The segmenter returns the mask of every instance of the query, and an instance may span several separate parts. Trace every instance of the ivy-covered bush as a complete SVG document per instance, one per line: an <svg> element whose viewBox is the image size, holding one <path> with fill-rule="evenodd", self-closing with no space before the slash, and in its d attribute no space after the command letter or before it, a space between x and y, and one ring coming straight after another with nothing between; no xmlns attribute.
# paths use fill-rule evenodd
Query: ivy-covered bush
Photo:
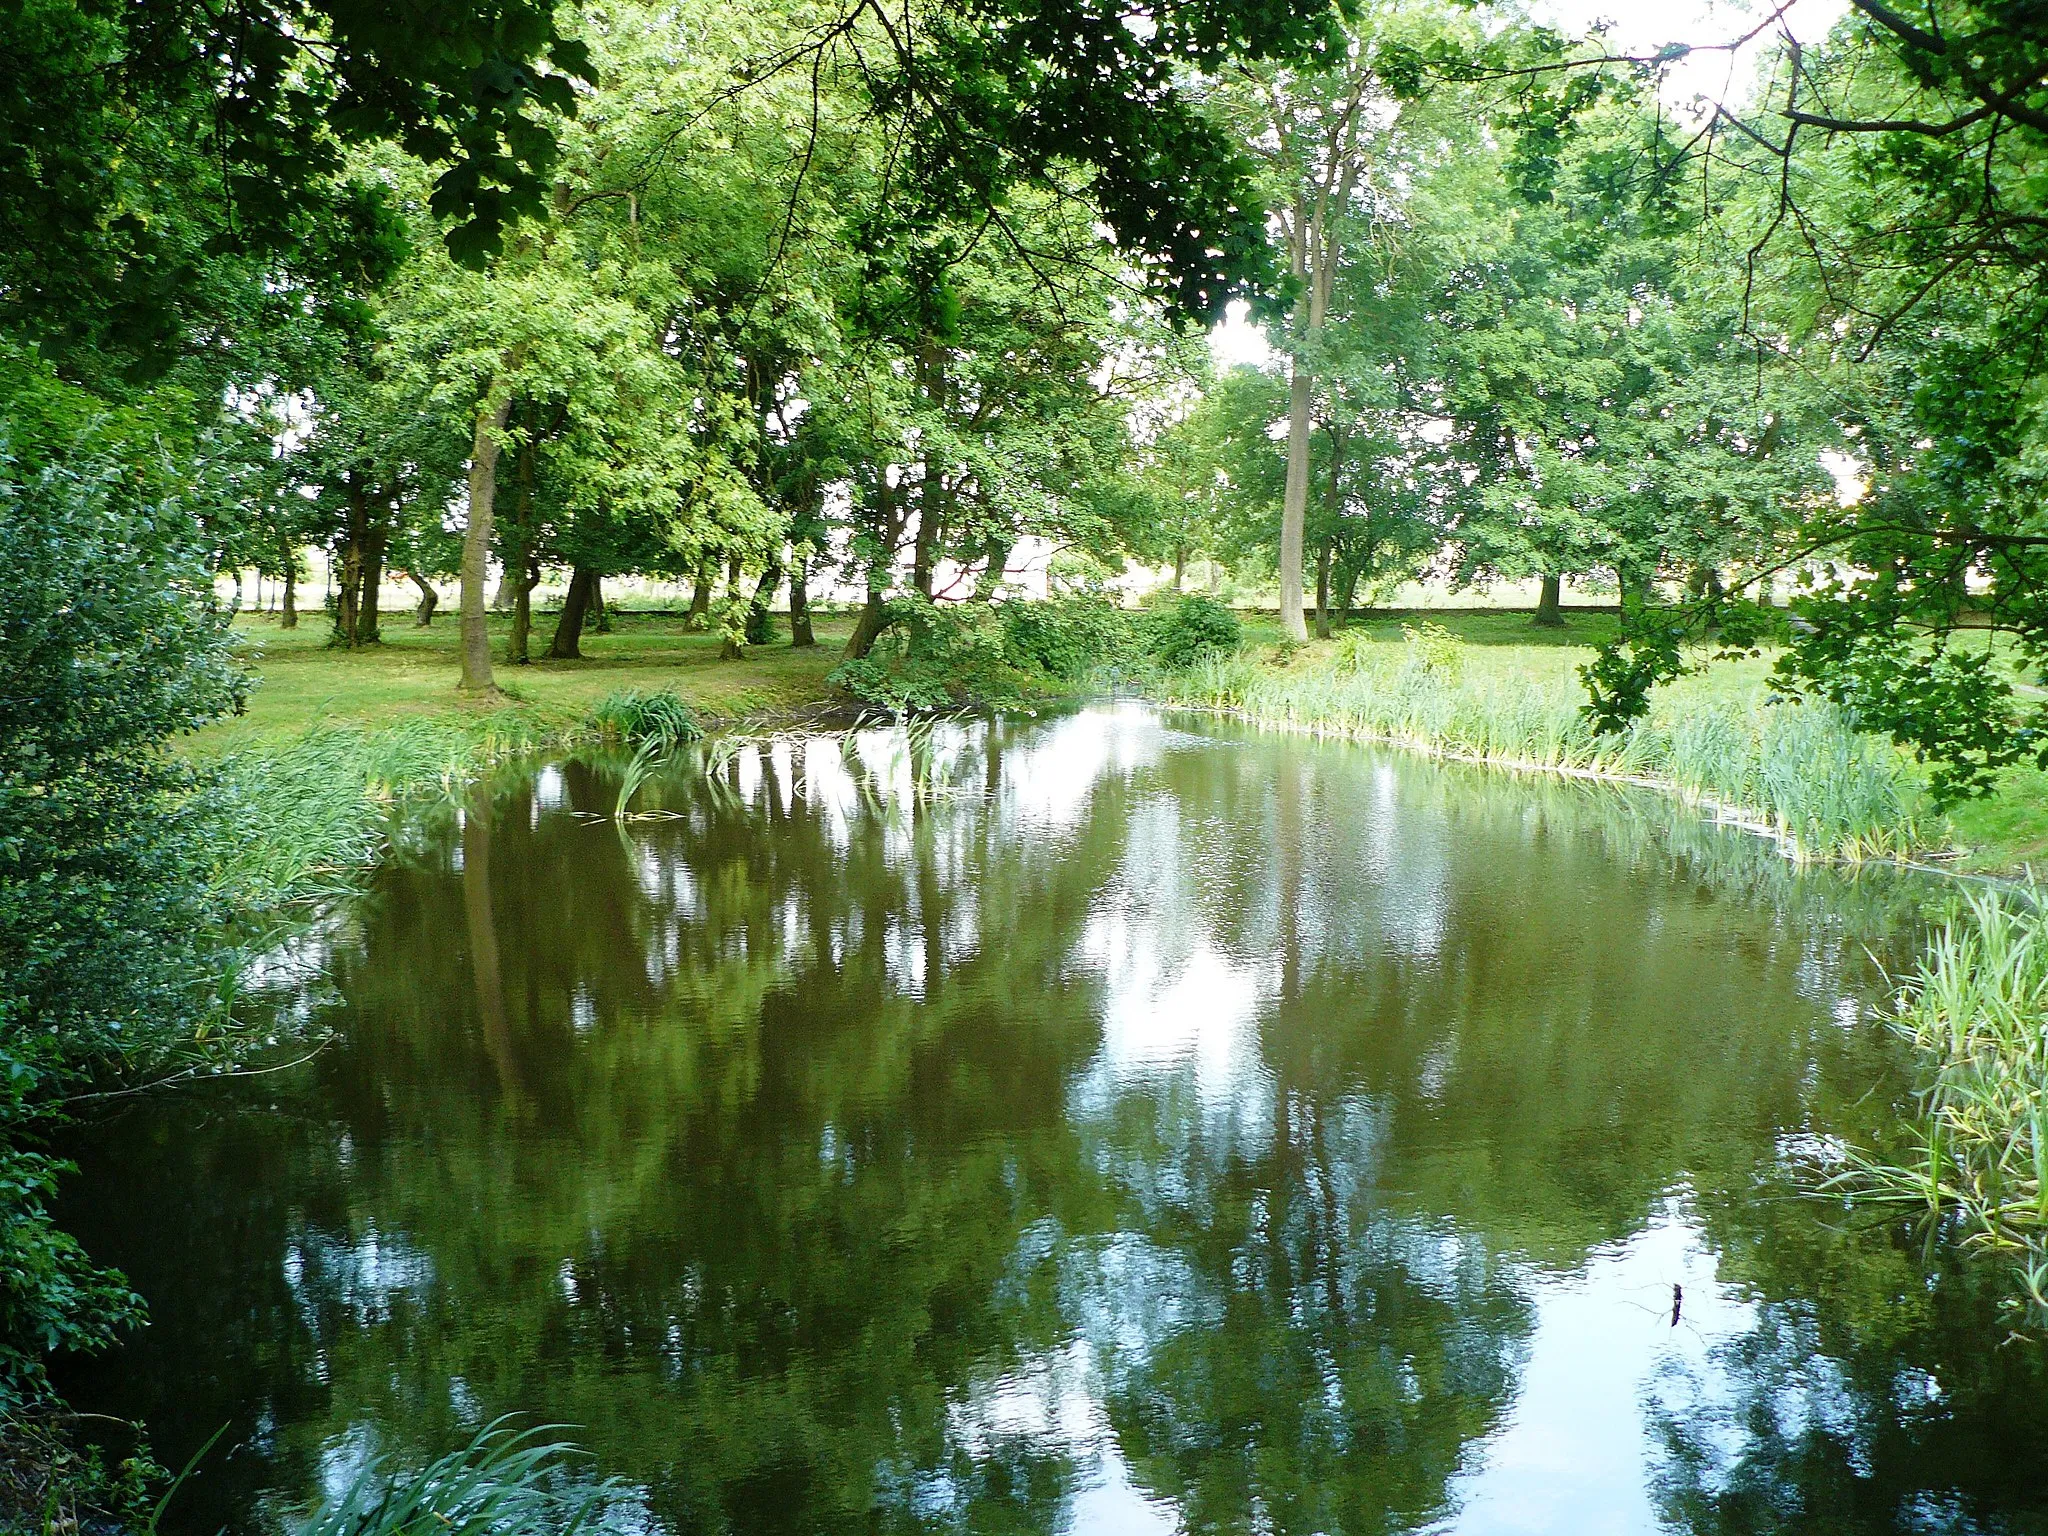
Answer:
<svg viewBox="0 0 2048 1536"><path fill-rule="evenodd" d="M1200 594L1186 594L1170 605L1148 614L1144 627L1145 645L1150 654L1170 670L1182 670L1237 649L1242 640L1242 627L1235 613L1223 604Z"/></svg>
<svg viewBox="0 0 2048 1536"><path fill-rule="evenodd" d="M1027 694L1029 681L1006 656L1000 619L981 604L937 604L916 595L891 601L885 627L867 656L842 662L827 679L861 701L896 713L976 707L999 707L1020 702Z"/></svg>
<svg viewBox="0 0 2048 1536"><path fill-rule="evenodd" d="M1088 593L1035 602L1011 602L1002 608L1003 648L1011 664L1059 682L1080 682L1097 670L1114 663L1129 647L1133 634L1132 617L1103 594Z"/></svg>

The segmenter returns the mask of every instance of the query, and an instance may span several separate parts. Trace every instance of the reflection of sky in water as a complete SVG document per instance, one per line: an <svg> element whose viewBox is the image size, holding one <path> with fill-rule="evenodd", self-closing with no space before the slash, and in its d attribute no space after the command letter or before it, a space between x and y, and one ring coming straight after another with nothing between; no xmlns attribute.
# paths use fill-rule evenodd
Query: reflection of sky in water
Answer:
<svg viewBox="0 0 2048 1536"><path fill-rule="evenodd" d="M861 1286L924 1285L916 1208L961 1167L966 1198L941 1219L987 1232L994 1292L942 1303L1034 1325L951 1363L930 1398L943 1442L807 1447L822 1462L876 1467L876 1506L945 1527L986 1516L985 1469L1005 1459L1058 1470L1057 1528L1082 1536L1180 1529L1179 1490L1216 1474L1204 1455L1242 1455L1242 1480L1267 1475L1261 1455L1408 1474L1376 1435L1429 1437L1425 1494L1380 1528L1492 1536L1656 1529L1660 1420L1687 1422L1723 1477L1748 1445L1727 1344L1758 1326L1750 1292L1726 1283L1677 1161L1604 1206L1571 1182L1615 1172L1597 1159L1562 1167L1613 1128L1621 1090L1669 1092L1674 1071L1632 1060L1614 990L1686 1007L1685 967L1765 977L1814 1039L1861 1028L1864 1006L1843 981L1844 927L1750 913L1735 967L1721 964L1726 931L1664 863L1633 887L1573 813L1499 787L1471 795L1416 763L1178 730L1141 706L1108 706L1030 725L790 736L704 754L645 790L672 817L601 826L614 786L577 765L541 769L490 858L509 989L507 1061L533 1067L521 1105L444 1039L445 1057L394 1055L365 1097L448 1066L447 1095L477 1110L477 1177L516 1223L531 1180L566 1216L530 1260L551 1320L612 1342L628 1421L701 1391L724 1320L762 1306L762 1330L813 1326L789 1277L813 1243L851 1245ZM440 1235L355 1194L413 1154L342 1133L318 1155L353 1178L345 1215L292 1213L281 1278L311 1340L306 1374L344 1388L350 1331L459 1328L460 1270L501 1234ZM1819 1347L1768 1399L1781 1434L1823 1424L1860 1455L1854 1393ZM575 812L572 836L611 861L538 905L538 927L515 927L505 892L546 888L553 872L532 856ZM308 1474L331 1488L383 1448L377 1421L354 1402L321 1424ZM1800 1118L1818 1069L1746 1132L1759 1159L1815 1156L1840 1144ZM271 956L251 979L286 998L361 937L337 921ZM767 1224L762 1271L718 1267L723 1205ZM453 1422L525 1405L482 1374L444 1378ZM456 899L445 920L466 923L460 838L420 860ZM579 900L604 914L615 942L550 949ZM1947 1399L1934 1374L1900 1374L1899 1412L1936 1412ZM1537 908L1517 883L1554 865L1588 877ZM615 1514L614 1529L662 1528L653 1481ZM1523 1209L1510 1192L1524 1178L1565 1211ZM1283 1411L1300 1417L1285 1448L1257 1439ZM1638 1158L1683 1159L1686 1124ZM1751 1032L1767 1051L1800 1048L1792 1027ZM984 1195L975 1161L994 1150L1004 1172ZM824 1328L870 1300L826 1297ZM1589 1053L1607 1082L1571 1099ZM1613 974L1589 983L1582 957L1613 955ZM560 1113L564 1124L531 1137L520 1117ZM875 1068L913 1061L907 1090ZM786 1177L790 1204L753 1196ZM766 846L796 816L794 849Z"/></svg>
<svg viewBox="0 0 2048 1536"><path fill-rule="evenodd" d="M1635 1536L1661 1526L1648 1478L1655 1450L1644 1421L1645 1398L1666 1398L1682 1385L1692 1394L1717 1390L1709 1356L1713 1344L1754 1326L1754 1308L1716 1281L1716 1262L1674 1198L1643 1231L1590 1257L1577 1273L1532 1275L1526 1283L1536 1312L1509 1419L1478 1451L1452 1491L1457 1512L1431 1530L1468 1536L1532 1536L1536 1533L1581 1533L1585 1536ZM1671 1324L1674 1284L1684 1288L1679 1323Z"/></svg>

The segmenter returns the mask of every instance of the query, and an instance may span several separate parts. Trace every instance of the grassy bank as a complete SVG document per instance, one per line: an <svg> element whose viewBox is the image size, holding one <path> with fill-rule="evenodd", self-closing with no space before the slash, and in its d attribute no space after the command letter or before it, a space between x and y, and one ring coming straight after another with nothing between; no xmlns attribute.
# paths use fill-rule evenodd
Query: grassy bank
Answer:
<svg viewBox="0 0 2048 1536"><path fill-rule="evenodd" d="M1888 745L1853 731L1839 712L1824 704L1766 704L1765 665L1757 661L1721 664L1661 692L1651 715L1622 735L1595 736L1578 712L1585 696L1576 674L1611 621L1600 616L1563 632L1538 631L1516 614L1473 614L1419 626L1394 620L1359 626L1330 641L1291 651L1259 645L1170 678L1162 690L1171 701L1230 713L1275 728L1384 741L1449 757L1515 768L1608 777L1652 785L1775 839L1797 859L1912 857L1947 847L1952 835L1947 819L1931 813L1907 762Z"/></svg>
<svg viewBox="0 0 2048 1536"><path fill-rule="evenodd" d="M480 703L457 693L457 627L451 618L419 630L406 618L386 624L384 644L352 653L329 647L319 614L289 632L260 616L237 619L237 644L256 678L246 712L190 737L185 751L212 770L222 826L212 875L222 900L259 939L284 906L345 893L380 854L397 805L454 792L500 761L635 735L620 702L658 696L706 723L773 717L816 707L830 698L824 675L838 662L847 621L825 618L815 647L768 646L737 660L721 659L718 637L689 631L678 614L617 615L612 633L584 637L585 659L497 669L503 697ZM494 646L501 652L506 621L494 618Z"/></svg>
<svg viewBox="0 0 2048 1536"><path fill-rule="evenodd" d="M421 630L405 614L386 618L382 644L353 653L330 648L324 615L314 611L288 632L270 618L243 615L235 624L238 647L259 680L244 715L208 728L192 738L191 751L202 758L289 742L313 727L360 726L378 729L422 717L453 724L496 715L542 733L572 728L598 699L623 690L674 692L706 719L731 719L800 709L825 697L824 676L838 663L851 618L822 614L817 623L818 645L800 650L778 641L735 661L722 660L717 636L686 630L680 613L615 614L611 634L584 634L582 661L535 661L528 666L495 668L505 699L493 707L468 703L456 692L458 624L448 615ZM492 615L493 656L503 655L510 618ZM537 620L533 650L544 651L553 620Z"/></svg>

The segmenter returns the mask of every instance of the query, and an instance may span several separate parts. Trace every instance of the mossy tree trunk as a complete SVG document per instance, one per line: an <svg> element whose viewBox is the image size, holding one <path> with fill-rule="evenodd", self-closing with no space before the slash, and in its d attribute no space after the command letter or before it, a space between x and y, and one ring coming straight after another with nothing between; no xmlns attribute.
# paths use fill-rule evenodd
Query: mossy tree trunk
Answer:
<svg viewBox="0 0 2048 1536"><path fill-rule="evenodd" d="M598 585L597 572L581 565L574 567L558 621L547 652L549 659L581 659L580 640Z"/></svg>
<svg viewBox="0 0 2048 1536"><path fill-rule="evenodd" d="M692 596L685 620L685 627L696 631L707 627L713 582L714 556L708 551L701 555L695 572Z"/></svg>
<svg viewBox="0 0 2048 1536"><path fill-rule="evenodd" d="M798 544L793 549L789 581L789 606L791 630L791 644L793 648L810 647L816 644L807 592L808 570L807 554L803 545Z"/></svg>

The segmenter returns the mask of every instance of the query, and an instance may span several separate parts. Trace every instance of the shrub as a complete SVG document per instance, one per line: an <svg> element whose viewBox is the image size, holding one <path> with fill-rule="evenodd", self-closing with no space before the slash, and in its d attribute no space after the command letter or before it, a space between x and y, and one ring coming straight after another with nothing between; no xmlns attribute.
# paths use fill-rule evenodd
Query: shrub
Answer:
<svg viewBox="0 0 2048 1536"><path fill-rule="evenodd" d="M1151 615L1146 626L1146 645L1151 654L1171 670L1183 670L1237 649L1242 640L1242 628L1234 611L1201 594L1187 594L1172 606Z"/></svg>
<svg viewBox="0 0 2048 1536"><path fill-rule="evenodd" d="M6 1143L82 1076L187 1033L217 985L222 963L205 938L218 915L205 879L206 810L193 772L167 748L170 740L232 708L243 691L212 596L203 539L185 502L194 466L172 464L157 425L138 414L107 411L32 363L0 347L0 749L0 1404L36 1388L46 1350L103 1344L134 1312L119 1278L93 1270L72 1241L52 1227L44 1204L59 1165Z"/></svg>
<svg viewBox="0 0 2048 1536"><path fill-rule="evenodd" d="M897 713L943 710L973 706L998 707L1022 701L1027 680L1006 656L999 619L982 605L939 605L917 596L891 601L887 625L866 657L844 661L826 679L863 702Z"/></svg>
<svg viewBox="0 0 2048 1536"><path fill-rule="evenodd" d="M1457 636L1440 624L1425 621L1415 625L1402 625L1402 632L1408 652L1407 668L1442 685L1456 687L1462 679L1464 667L1464 646Z"/></svg>
<svg viewBox="0 0 2048 1536"><path fill-rule="evenodd" d="M1013 665L1060 682L1077 682L1115 660L1131 641L1131 618L1107 597L1097 594L1086 594L1039 601L1007 603L1001 610L1003 656Z"/></svg>

